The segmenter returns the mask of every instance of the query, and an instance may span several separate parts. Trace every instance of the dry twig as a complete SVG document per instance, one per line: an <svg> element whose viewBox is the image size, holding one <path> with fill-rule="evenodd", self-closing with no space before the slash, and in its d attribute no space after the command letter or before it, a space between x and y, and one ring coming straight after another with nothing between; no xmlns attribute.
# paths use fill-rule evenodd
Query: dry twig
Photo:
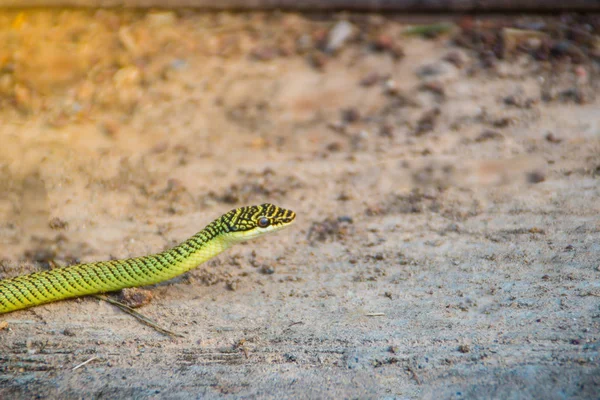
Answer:
<svg viewBox="0 0 600 400"><path fill-rule="evenodd" d="M117 307L126 313L134 317L143 323L151 327L157 331L164 334L171 336L180 337L184 337L183 335L169 330L161 327L156 323L147 317L136 311L130 307L117 301L101 295L92 295L94 297L107 302Z"/></svg>

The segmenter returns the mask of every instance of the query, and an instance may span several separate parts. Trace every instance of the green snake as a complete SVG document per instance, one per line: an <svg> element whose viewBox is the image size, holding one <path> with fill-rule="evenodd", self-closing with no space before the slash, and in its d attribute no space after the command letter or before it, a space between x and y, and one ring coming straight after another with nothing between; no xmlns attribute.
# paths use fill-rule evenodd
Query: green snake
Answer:
<svg viewBox="0 0 600 400"><path fill-rule="evenodd" d="M233 209L212 222L186 241L168 250L157 254L120 260L104 261L81 264L23 275L0 281L0 314L64 299L120 290L126 288L156 284L168 280L192 269L222 252L237 243L258 237L287 227L295 220L295 212L266 203L258 206L250 206Z"/></svg>

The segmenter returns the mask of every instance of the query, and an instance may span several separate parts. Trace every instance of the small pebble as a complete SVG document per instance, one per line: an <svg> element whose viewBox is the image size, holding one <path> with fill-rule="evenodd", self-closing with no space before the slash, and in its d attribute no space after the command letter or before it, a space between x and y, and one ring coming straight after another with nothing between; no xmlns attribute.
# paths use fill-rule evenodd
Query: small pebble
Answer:
<svg viewBox="0 0 600 400"><path fill-rule="evenodd" d="M348 201L353 199L353 196L350 194L346 192L341 192L337 199L337 200L342 201ZM339 219L338 217L338 221L341 222Z"/></svg>
<svg viewBox="0 0 600 400"><path fill-rule="evenodd" d="M392 48L394 42L392 37L389 35L385 34L381 34L374 40L373 44L376 49L381 51L388 50Z"/></svg>
<svg viewBox="0 0 600 400"><path fill-rule="evenodd" d="M378 82L381 78L379 74L376 72L372 72L368 74L362 79L361 78L360 84L361 86L368 87L372 86Z"/></svg>
<svg viewBox="0 0 600 400"><path fill-rule="evenodd" d="M389 138L393 138L394 136L394 127L390 124L384 124L380 127L379 134L380 136Z"/></svg>
<svg viewBox="0 0 600 400"><path fill-rule="evenodd" d="M352 24L347 21L343 20L337 23L331 30L329 33L326 47L326 51L330 53L335 52L340 49L353 33L354 27Z"/></svg>
<svg viewBox="0 0 600 400"><path fill-rule="evenodd" d="M452 51L445 55L443 59L448 62L452 64L458 68L462 67L466 62L467 61L465 55L457 51Z"/></svg>
<svg viewBox="0 0 600 400"><path fill-rule="evenodd" d="M373 257L375 260L380 261L385 259L385 257L383 253L376 253Z"/></svg>
<svg viewBox="0 0 600 400"><path fill-rule="evenodd" d="M391 79L389 79L385 81L384 86L385 93L389 95L396 95L399 93L399 89L397 84L395 80Z"/></svg>
<svg viewBox="0 0 600 400"><path fill-rule="evenodd" d="M353 221L352 217L348 216L341 216L337 218L338 222L350 223L351 225L353 222Z"/></svg>
<svg viewBox="0 0 600 400"><path fill-rule="evenodd" d="M236 291L238 287L238 282L234 280L231 280L226 283L227 289L231 290L232 291Z"/></svg>
<svg viewBox="0 0 600 400"><path fill-rule="evenodd" d="M356 122L360 120L360 115L359 111L355 108L349 108L341 111L341 119L346 123L352 123Z"/></svg>
<svg viewBox="0 0 600 400"><path fill-rule="evenodd" d="M527 174L527 181L530 183L539 183L545 181L545 176L542 172L538 171L532 171Z"/></svg>
<svg viewBox="0 0 600 400"><path fill-rule="evenodd" d="M52 218L49 222L49 227L54 230L63 230L67 228L69 224L65 221L57 217L54 218Z"/></svg>
<svg viewBox="0 0 600 400"><path fill-rule="evenodd" d="M343 147L341 143L339 142L332 142L326 146L326 149L330 152L337 152L341 151Z"/></svg>
<svg viewBox="0 0 600 400"><path fill-rule="evenodd" d="M462 353L469 353L470 351L470 346L465 344L458 346L458 350Z"/></svg>
<svg viewBox="0 0 600 400"><path fill-rule="evenodd" d="M271 266L267 265L263 265L260 270L261 273L268 275L274 274L275 272L275 268Z"/></svg>
<svg viewBox="0 0 600 400"><path fill-rule="evenodd" d="M328 59L326 55L320 52L313 52L310 58L310 60L313 66L318 69L323 69L327 63Z"/></svg>
<svg viewBox="0 0 600 400"><path fill-rule="evenodd" d="M138 308L145 305L150 303L153 298L153 293L149 290L138 288L126 288L121 291L119 301L128 306L132 308Z"/></svg>
<svg viewBox="0 0 600 400"><path fill-rule="evenodd" d="M549 132L545 135L545 138L548 142L556 144L562 142L562 139L554 135L554 133L550 132Z"/></svg>
<svg viewBox="0 0 600 400"><path fill-rule="evenodd" d="M448 68L447 68L445 63L433 63L431 64L427 64L423 65L417 69L416 73L420 78L424 78L434 76L441 75L446 73Z"/></svg>
<svg viewBox="0 0 600 400"><path fill-rule="evenodd" d="M492 130L485 130L474 140L477 142L483 142L489 140L503 139L503 138L502 134Z"/></svg>

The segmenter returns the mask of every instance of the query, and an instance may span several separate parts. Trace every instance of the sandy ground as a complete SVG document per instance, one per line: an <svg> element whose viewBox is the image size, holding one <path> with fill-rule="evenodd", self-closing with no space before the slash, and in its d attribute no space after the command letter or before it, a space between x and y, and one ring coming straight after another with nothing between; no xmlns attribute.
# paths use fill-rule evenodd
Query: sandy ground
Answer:
<svg viewBox="0 0 600 400"><path fill-rule="evenodd" d="M567 44L557 41L561 31L532 18L526 36L497 48L506 21L478 23L462 19L459 27L432 38L404 35L406 24L377 16L302 16L290 14L202 14L32 11L0 14L0 117L0 278L60 265L159 252L190 236L222 213L238 205L271 202L295 210L299 218L292 228L233 249L180 278L150 289L154 300L137 310L184 337L164 336L107 303L88 298L51 304L0 316L0 398L404 398L598 398L600 391L600 106L597 90L598 23L588 21L591 43L566 32Z"/></svg>

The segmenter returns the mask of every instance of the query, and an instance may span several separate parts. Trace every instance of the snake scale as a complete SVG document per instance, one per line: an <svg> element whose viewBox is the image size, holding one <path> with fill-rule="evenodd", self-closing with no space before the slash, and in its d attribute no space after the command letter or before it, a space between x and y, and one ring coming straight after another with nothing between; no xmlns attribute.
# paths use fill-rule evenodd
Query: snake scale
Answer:
<svg viewBox="0 0 600 400"><path fill-rule="evenodd" d="M287 227L295 220L295 212L266 203L258 206L250 206L233 209L212 222L192 237L173 248L157 254L120 260L104 261L82 264L24 275L0 281L0 314L64 299L120 290L125 288L150 285L168 280L192 269L222 252L237 243L261 236Z"/></svg>

